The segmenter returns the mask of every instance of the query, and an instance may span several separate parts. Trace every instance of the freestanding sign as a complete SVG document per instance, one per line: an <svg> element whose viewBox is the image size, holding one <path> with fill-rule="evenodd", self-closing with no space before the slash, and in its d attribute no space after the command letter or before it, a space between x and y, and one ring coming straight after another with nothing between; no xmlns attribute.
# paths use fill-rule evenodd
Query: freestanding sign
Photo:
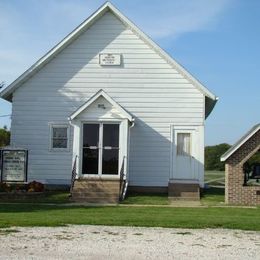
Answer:
<svg viewBox="0 0 260 260"><path fill-rule="evenodd" d="M4 182L26 182L27 180L27 168L28 152L25 150L20 150L16 149L4 150L3 148L2 152L1 165L1 180Z"/></svg>

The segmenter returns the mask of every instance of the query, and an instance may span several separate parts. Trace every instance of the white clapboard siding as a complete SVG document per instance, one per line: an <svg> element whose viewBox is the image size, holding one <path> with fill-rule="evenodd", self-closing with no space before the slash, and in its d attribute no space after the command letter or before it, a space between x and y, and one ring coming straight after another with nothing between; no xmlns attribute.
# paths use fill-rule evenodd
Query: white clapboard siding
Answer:
<svg viewBox="0 0 260 260"><path fill-rule="evenodd" d="M70 125L67 118L101 88L123 107L135 117L135 126L130 129L130 144L129 167L130 185L161 186L167 186L170 174L171 125L182 124L203 125L204 119L204 96L192 83L174 68L153 49L115 17L112 13L108 12L25 83L14 92L13 99L12 130L12 144L29 149L29 179L45 180L50 183L69 183L71 176L73 128L70 128L70 151L56 152L50 150L50 123ZM122 57L122 66L99 66L99 53L119 53Z"/></svg>

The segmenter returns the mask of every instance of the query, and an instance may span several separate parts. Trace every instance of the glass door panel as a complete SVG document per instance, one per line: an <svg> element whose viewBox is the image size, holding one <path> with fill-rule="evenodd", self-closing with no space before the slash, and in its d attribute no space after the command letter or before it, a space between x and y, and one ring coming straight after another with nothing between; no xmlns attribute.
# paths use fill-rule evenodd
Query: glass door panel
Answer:
<svg viewBox="0 0 260 260"><path fill-rule="evenodd" d="M82 162L82 174L98 174L99 156L99 124L84 124L83 127L83 141Z"/></svg>
<svg viewBox="0 0 260 260"><path fill-rule="evenodd" d="M117 124L104 124L103 127L103 147L113 147L118 148L119 146L119 125Z"/></svg>
<svg viewBox="0 0 260 260"><path fill-rule="evenodd" d="M83 147L90 147L94 146L98 147L99 141L99 124L84 124L83 127Z"/></svg>
<svg viewBox="0 0 260 260"><path fill-rule="evenodd" d="M103 124L103 139L102 160L102 174L107 175L117 175L118 173L118 167L119 147L119 124Z"/></svg>
<svg viewBox="0 0 260 260"><path fill-rule="evenodd" d="M82 160L82 174L101 175L118 175L119 147L119 124L105 124L101 123L99 124L83 124L83 137Z"/></svg>
<svg viewBox="0 0 260 260"><path fill-rule="evenodd" d="M98 149L83 148L82 165L82 174L98 174L98 166L99 156Z"/></svg>

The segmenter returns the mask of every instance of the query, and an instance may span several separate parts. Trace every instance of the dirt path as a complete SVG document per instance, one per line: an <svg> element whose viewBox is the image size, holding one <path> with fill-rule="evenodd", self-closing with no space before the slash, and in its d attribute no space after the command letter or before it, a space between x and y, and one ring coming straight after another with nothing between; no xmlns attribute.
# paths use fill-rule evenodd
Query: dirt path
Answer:
<svg viewBox="0 0 260 260"><path fill-rule="evenodd" d="M64 227L47 228L49 227L0 229L0 259L103 259L190 259L249 259L260 260L260 232L254 232L233 230L213 229L199 230L152 228L114 227L101 226L70 226Z"/></svg>

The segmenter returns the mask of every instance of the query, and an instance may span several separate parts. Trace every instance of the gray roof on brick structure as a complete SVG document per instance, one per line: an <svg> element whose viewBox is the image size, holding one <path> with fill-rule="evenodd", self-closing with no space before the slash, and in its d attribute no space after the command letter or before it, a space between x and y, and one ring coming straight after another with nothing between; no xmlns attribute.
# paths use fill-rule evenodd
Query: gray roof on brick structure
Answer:
<svg viewBox="0 0 260 260"><path fill-rule="evenodd" d="M256 133L260 130L260 123L259 123L254 126L244 135L227 151L221 156L220 161L225 161L238 149L249 139Z"/></svg>

